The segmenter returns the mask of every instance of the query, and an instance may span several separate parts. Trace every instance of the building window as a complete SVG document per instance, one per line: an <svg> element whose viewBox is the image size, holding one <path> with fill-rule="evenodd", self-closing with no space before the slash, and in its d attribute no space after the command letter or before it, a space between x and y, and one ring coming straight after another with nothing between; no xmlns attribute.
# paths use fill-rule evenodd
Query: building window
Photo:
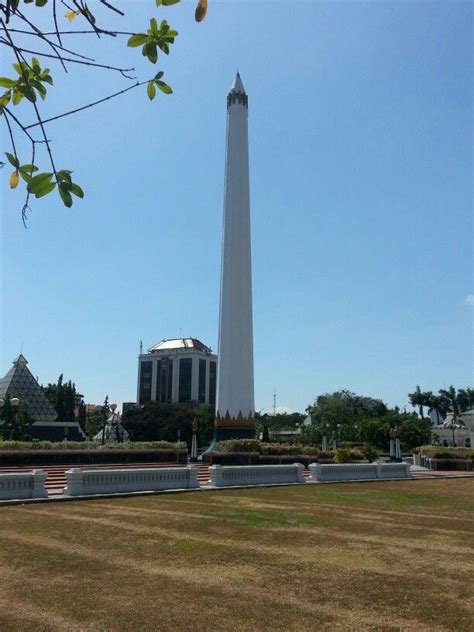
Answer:
<svg viewBox="0 0 474 632"><path fill-rule="evenodd" d="M209 406L215 406L216 400L216 362L210 361L209 385Z"/></svg>
<svg viewBox="0 0 474 632"><path fill-rule="evenodd" d="M156 364L156 397L156 401L162 401L161 396L161 378L162 368L161 370L162 364L161 359L159 359Z"/></svg>
<svg viewBox="0 0 474 632"><path fill-rule="evenodd" d="M200 358L199 363L199 382L198 399L199 403L205 403L206 395L206 360Z"/></svg>
<svg viewBox="0 0 474 632"><path fill-rule="evenodd" d="M178 402L189 402L191 399L191 392L192 370L192 358L184 358L180 359L179 368L179 395Z"/></svg>
<svg viewBox="0 0 474 632"><path fill-rule="evenodd" d="M161 359L160 382L160 395L158 398L158 388L156 398L161 402L171 402L173 391L173 361L167 355Z"/></svg>
<svg viewBox="0 0 474 632"><path fill-rule="evenodd" d="M151 400L152 369L152 361L145 361L141 363L140 372L139 404L143 404L146 402Z"/></svg>

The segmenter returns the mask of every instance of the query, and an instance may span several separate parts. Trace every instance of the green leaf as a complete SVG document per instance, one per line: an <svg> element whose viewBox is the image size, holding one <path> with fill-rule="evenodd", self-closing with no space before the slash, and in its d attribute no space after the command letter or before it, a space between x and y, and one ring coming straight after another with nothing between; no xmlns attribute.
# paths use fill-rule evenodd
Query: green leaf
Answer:
<svg viewBox="0 0 474 632"><path fill-rule="evenodd" d="M151 18L150 21L150 33L153 35L158 35L158 26L157 22L155 18Z"/></svg>
<svg viewBox="0 0 474 632"><path fill-rule="evenodd" d="M65 186L61 184L58 186L58 190L61 198L66 207L70 208L72 205L72 197L68 190L64 187Z"/></svg>
<svg viewBox="0 0 474 632"><path fill-rule="evenodd" d="M13 167L17 168L18 169L20 165L19 161L18 160L14 155L8 152L5 152L7 159Z"/></svg>
<svg viewBox="0 0 474 632"><path fill-rule="evenodd" d="M14 89L12 99L13 105L17 105L22 100L23 96L18 89Z"/></svg>
<svg viewBox="0 0 474 632"><path fill-rule="evenodd" d="M155 98L156 94L156 89L154 84L153 81L149 81L147 85L147 94L149 99L152 100Z"/></svg>
<svg viewBox="0 0 474 632"><path fill-rule="evenodd" d="M165 41L159 40L157 43L159 47L164 53L168 55L169 53L169 47Z"/></svg>
<svg viewBox="0 0 474 632"><path fill-rule="evenodd" d="M7 106L10 101L11 97L11 93L8 91L7 90L0 98L0 106Z"/></svg>
<svg viewBox="0 0 474 632"><path fill-rule="evenodd" d="M127 43L127 46L131 47L135 47L140 46L146 43L148 38L149 37L145 34L141 33L139 34L135 34L130 37Z"/></svg>
<svg viewBox="0 0 474 632"><path fill-rule="evenodd" d="M49 0L36 0L35 3L36 6L38 7L42 7L46 5L48 1Z"/></svg>
<svg viewBox="0 0 474 632"><path fill-rule="evenodd" d="M162 4L162 0L155 0L156 2L156 6L160 6Z"/></svg>
<svg viewBox="0 0 474 632"><path fill-rule="evenodd" d="M43 172L33 177L30 182L28 186L28 191L33 194L36 194L41 188L44 183L50 182L54 173Z"/></svg>
<svg viewBox="0 0 474 632"><path fill-rule="evenodd" d="M47 92L45 87L38 81L31 81L30 85L34 87L38 92L41 98L44 99L46 95Z"/></svg>
<svg viewBox="0 0 474 632"><path fill-rule="evenodd" d="M18 87L18 91L24 96L31 102L36 102L36 94L32 88L29 84L20 84Z"/></svg>
<svg viewBox="0 0 474 632"><path fill-rule="evenodd" d="M32 63L31 65L33 70L36 75L39 75L41 72L41 67L39 62L37 59L33 57L32 59Z"/></svg>
<svg viewBox="0 0 474 632"><path fill-rule="evenodd" d="M24 164L19 167L20 171L24 170L23 171L31 173L32 172L38 171L38 167L32 164Z"/></svg>
<svg viewBox="0 0 474 632"><path fill-rule="evenodd" d="M17 81L9 78L4 77L0 77L0 87L6 88L8 89L14 87L17 83Z"/></svg>
<svg viewBox="0 0 474 632"><path fill-rule="evenodd" d="M148 41L144 46L142 51L144 56L148 57L148 58L152 63L156 63L158 58L157 49L156 44L152 41Z"/></svg>
<svg viewBox="0 0 474 632"><path fill-rule="evenodd" d="M173 91L171 87L167 84L164 82L159 80L155 82L158 87L163 93L167 94L171 94Z"/></svg>
<svg viewBox="0 0 474 632"><path fill-rule="evenodd" d="M164 72L163 71L159 71L155 76L154 79L155 81L161 79L161 78L164 74Z"/></svg>
<svg viewBox="0 0 474 632"><path fill-rule="evenodd" d="M35 165L29 164L24 164L26 165L21 165L19 169L19 172L23 180L29 184L32 178L32 173L33 173L39 169Z"/></svg>
<svg viewBox="0 0 474 632"><path fill-rule="evenodd" d="M56 182L47 182L42 185L42 187L35 193L35 197L38 198L42 197L46 195L52 191L56 186Z"/></svg>
<svg viewBox="0 0 474 632"><path fill-rule="evenodd" d="M164 7L165 6L171 6L181 1L179 0L161 0ZM157 4L158 6L158 1Z"/></svg>
<svg viewBox="0 0 474 632"><path fill-rule="evenodd" d="M28 173L21 170L20 169L19 173L22 178L28 185L32 178L32 176L28 174Z"/></svg>
<svg viewBox="0 0 474 632"><path fill-rule="evenodd" d="M80 198L82 198L84 197L84 193L80 186L74 183L73 183L70 190L73 194Z"/></svg>

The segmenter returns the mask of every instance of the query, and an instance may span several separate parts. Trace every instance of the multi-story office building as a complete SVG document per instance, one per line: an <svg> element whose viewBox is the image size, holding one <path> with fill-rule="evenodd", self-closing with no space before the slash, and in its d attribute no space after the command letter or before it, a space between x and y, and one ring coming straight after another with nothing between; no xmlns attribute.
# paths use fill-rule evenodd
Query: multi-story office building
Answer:
<svg viewBox="0 0 474 632"><path fill-rule="evenodd" d="M216 397L217 355L212 353L211 349L195 338L180 338L168 340L162 340L151 347L146 354L139 354L137 394L137 402L141 405L149 401L154 401L180 403L200 403L214 406Z"/></svg>

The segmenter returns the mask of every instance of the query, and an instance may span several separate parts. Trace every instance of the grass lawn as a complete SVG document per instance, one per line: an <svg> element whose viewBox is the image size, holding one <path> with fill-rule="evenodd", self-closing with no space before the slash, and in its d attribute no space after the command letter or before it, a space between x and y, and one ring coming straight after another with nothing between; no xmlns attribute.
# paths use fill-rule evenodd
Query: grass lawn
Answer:
<svg viewBox="0 0 474 632"><path fill-rule="evenodd" d="M452 479L357 484L317 485L208 492L0 508L0 630L134 631L149 630L381 630L445 632L451 630L474 630L474 480Z"/></svg>

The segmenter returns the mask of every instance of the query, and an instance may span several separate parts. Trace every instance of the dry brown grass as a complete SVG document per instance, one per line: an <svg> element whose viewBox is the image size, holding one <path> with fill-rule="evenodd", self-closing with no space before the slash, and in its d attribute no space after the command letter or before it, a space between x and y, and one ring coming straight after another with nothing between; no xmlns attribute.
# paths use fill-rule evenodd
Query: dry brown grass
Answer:
<svg viewBox="0 0 474 632"><path fill-rule="evenodd" d="M474 594L472 585L474 525L474 481L458 479L255 489L48 504L0 508L0 630L11 632L26 630L116 631L155 630L338 630L471 631L474 618Z"/></svg>

